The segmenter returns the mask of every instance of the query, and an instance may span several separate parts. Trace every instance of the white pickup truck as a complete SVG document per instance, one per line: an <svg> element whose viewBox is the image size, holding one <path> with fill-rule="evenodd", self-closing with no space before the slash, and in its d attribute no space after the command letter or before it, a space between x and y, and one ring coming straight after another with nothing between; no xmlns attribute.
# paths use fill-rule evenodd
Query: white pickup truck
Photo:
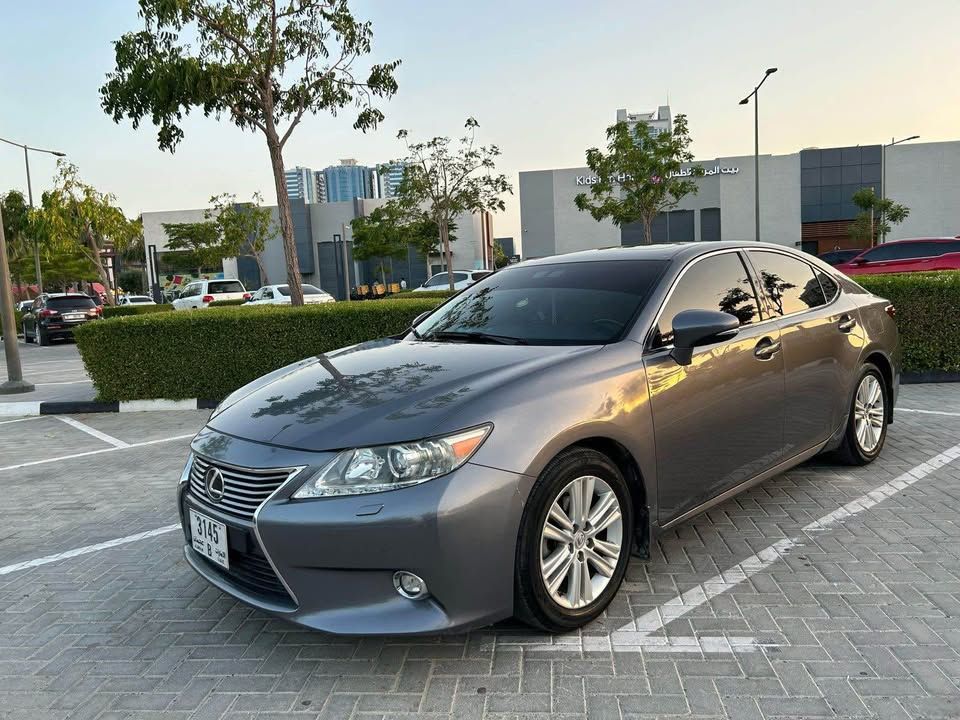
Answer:
<svg viewBox="0 0 960 720"><path fill-rule="evenodd" d="M174 310L185 310L205 308L213 301L248 299L250 295L239 280L221 279L223 280L203 280L192 282L185 287L177 299L172 302Z"/></svg>

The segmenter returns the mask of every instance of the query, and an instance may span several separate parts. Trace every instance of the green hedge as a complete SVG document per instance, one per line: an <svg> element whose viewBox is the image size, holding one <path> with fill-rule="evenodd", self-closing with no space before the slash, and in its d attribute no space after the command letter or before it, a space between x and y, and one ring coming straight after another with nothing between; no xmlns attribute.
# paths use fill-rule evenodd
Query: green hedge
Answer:
<svg viewBox="0 0 960 720"><path fill-rule="evenodd" d="M896 309L896 318L899 329L904 371L912 373L932 371L960 372L960 272L936 272L866 275L857 275L852 279L869 291L890 300Z"/></svg>
<svg viewBox="0 0 960 720"><path fill-rule="evenodd" d="M100 399L106 401L157 398L196 398L216 400L268 372L313 355L404 331L416 316L437 306L440 301L432 297L418 302L386 300L375 303L333 303L302 307L266 306L251 308L214 308L199 312L179 312L120 318L104 322L89 323L77 328L74 334L82 358Z"/></svg>
<svg viewBox="0 0 960 720"><path fill-rule="evenodd" d="M208 307L217 307L238 306L243 304L247 302L247 300L240 298L242 299L231 299L214 301L208 304Z"/></svg>
<svg viewBox="0 0 960 720"><path fill-rule="evenodd" d="M104 319L167 312L173 311L174 307L170 304L160 304L154 305L142 304L136 305L103 306L103 315Z"/></svg>

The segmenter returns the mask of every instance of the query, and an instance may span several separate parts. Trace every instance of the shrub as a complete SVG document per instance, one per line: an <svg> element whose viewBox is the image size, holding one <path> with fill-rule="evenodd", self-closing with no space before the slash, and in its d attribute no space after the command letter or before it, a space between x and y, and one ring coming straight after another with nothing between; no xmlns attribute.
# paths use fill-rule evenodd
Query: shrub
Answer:
<svg viewBox="0 0 960 720"><path fill-rule="evenodd" d="M931 371L960 372L960 272L936 272L865 275L857 275L853 279L869 291L890 300L896 309L896 318L900 334L903 370L909 373Z"/></svg>
<svg viewBox="0 0 960 720"><path fill-rule="evenodd" d="M160 313L86 324L74 331L81 357L102 401L160 398L194 398L218 400L243 385L267 373L301 359L357 343L403 332L416 316L439 305L439 299L428 298L418 302L386 300L374 303L337 303L295 307L270 305L252 308L214 308L199 312Z"/></svg>
<svg viewBox="0 0 960 720"><path fill-rule="evenodd" d="M105 319L113 318L157 313L173 311L173 306L169 304L159 304L155 305L143 304L140 305L103 306L102 314Z"/></svg>
<svg viewBox="0 0 960 720"><path fill-rule="evenodd" d="M247 302L246 300L241 298L241 299L216 300L208 304L208 307L215 307L238 306L243 304Z"/></svg>

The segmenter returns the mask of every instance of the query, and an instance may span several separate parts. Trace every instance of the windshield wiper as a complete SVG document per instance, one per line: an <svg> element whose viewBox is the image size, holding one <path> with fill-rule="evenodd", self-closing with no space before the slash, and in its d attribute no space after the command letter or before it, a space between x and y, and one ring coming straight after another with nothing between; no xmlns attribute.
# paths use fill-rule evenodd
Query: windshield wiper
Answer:
<svg viewBox="0 0 960 720"><path fill-rule="evenodd" d="M460 340L466 342L489 343L509 345L528 345L527 341L521 338L487 333L476 331L439 331L423 336L423 339L430 340Z"/></svg>

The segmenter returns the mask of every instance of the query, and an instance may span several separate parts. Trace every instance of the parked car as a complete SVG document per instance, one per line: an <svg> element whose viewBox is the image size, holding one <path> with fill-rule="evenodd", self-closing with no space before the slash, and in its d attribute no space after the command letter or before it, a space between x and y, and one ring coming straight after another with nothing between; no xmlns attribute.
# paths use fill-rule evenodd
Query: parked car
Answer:
<svg viewBox="0 0 960 720"><path fill-rule="evenodd" d="M948 270L960 270L960 236L952 238L921 238L890 241L864 251L848 261L834 266L839 270L848 275Z"/></svg>
<svg viewBox="0 0 960 720"><path fill-rule="evenodd" d="M454 290L458 291L468 287L491 274L493 272L488 270L466 271L457 271L453 271L454 281ZM449 289L449 282L448 273L444 271L433 275L432 277L420 286L413 289L413 292L424 291L441 291Z"/></svg>
<svg viewBox="0 0 960 720"><path fill-rule="evenodd" d="M172 303L174 310L183 310L205 308L212 302L217 301L241 299L249 299L250 295L239 280L221 279L223 280L204 280L192 282L183 288L179 295Z"/></svg>
<svg viewBox="0 0 960 720"><path fill-rule="evenodd" d="M22 327L25 343L37 342L42 346L48 346L51 340L57 338L72 337L74 328L87 322L99 319L102 311L88 295L77 293L44 293L34 300L31 306L24 314L22 320Z"/></svg>
<svg viewBox="0 0 960 720"><path fill-rule="evenodd" d="M819 259L833 266L846 262L850 260L863 252L863 248L836 250L819 254Z"/></svg>
<svg viewBox="0 0 960 720"><path fill-rule="evenodd" d="M255 291L244 306L261 305L287 305L291 303L289 287L286 283L281 285L267 285ZM305 304L318 304L335 302L335 298L328 293L313 285L302 284Z"/></svg>
<svg viewBox="0 0 960 720"><path fill-rule="evenodd" d="M118 305L154 305L156 304L151 297L142 295L124 295L118 299Z"/></svg>
<svg viewBox="0 0 960 720"><path fill-rule="evenodd" d="M33 304L33 299L30 299L17 302L15 308L17 312L23 313L27 311Z"/></svg>
<svg viewBox="0 0 960 720"><path fill-rule="evenodd" d="M881 453L900 382L898 339L892 306L817 259L777 245L726 242L629 247L556 256L506 267L416 320L405 336L366 343L302 360L258 379L226 397L194 440L178 489L187 562L209 582L254 607L311 628L346 634L398 634L462 630L513 616L551 632L574 629L598 617L617 592L632 552L647 554L655 535L826 450L853 466L869 463Z"/></svg>

